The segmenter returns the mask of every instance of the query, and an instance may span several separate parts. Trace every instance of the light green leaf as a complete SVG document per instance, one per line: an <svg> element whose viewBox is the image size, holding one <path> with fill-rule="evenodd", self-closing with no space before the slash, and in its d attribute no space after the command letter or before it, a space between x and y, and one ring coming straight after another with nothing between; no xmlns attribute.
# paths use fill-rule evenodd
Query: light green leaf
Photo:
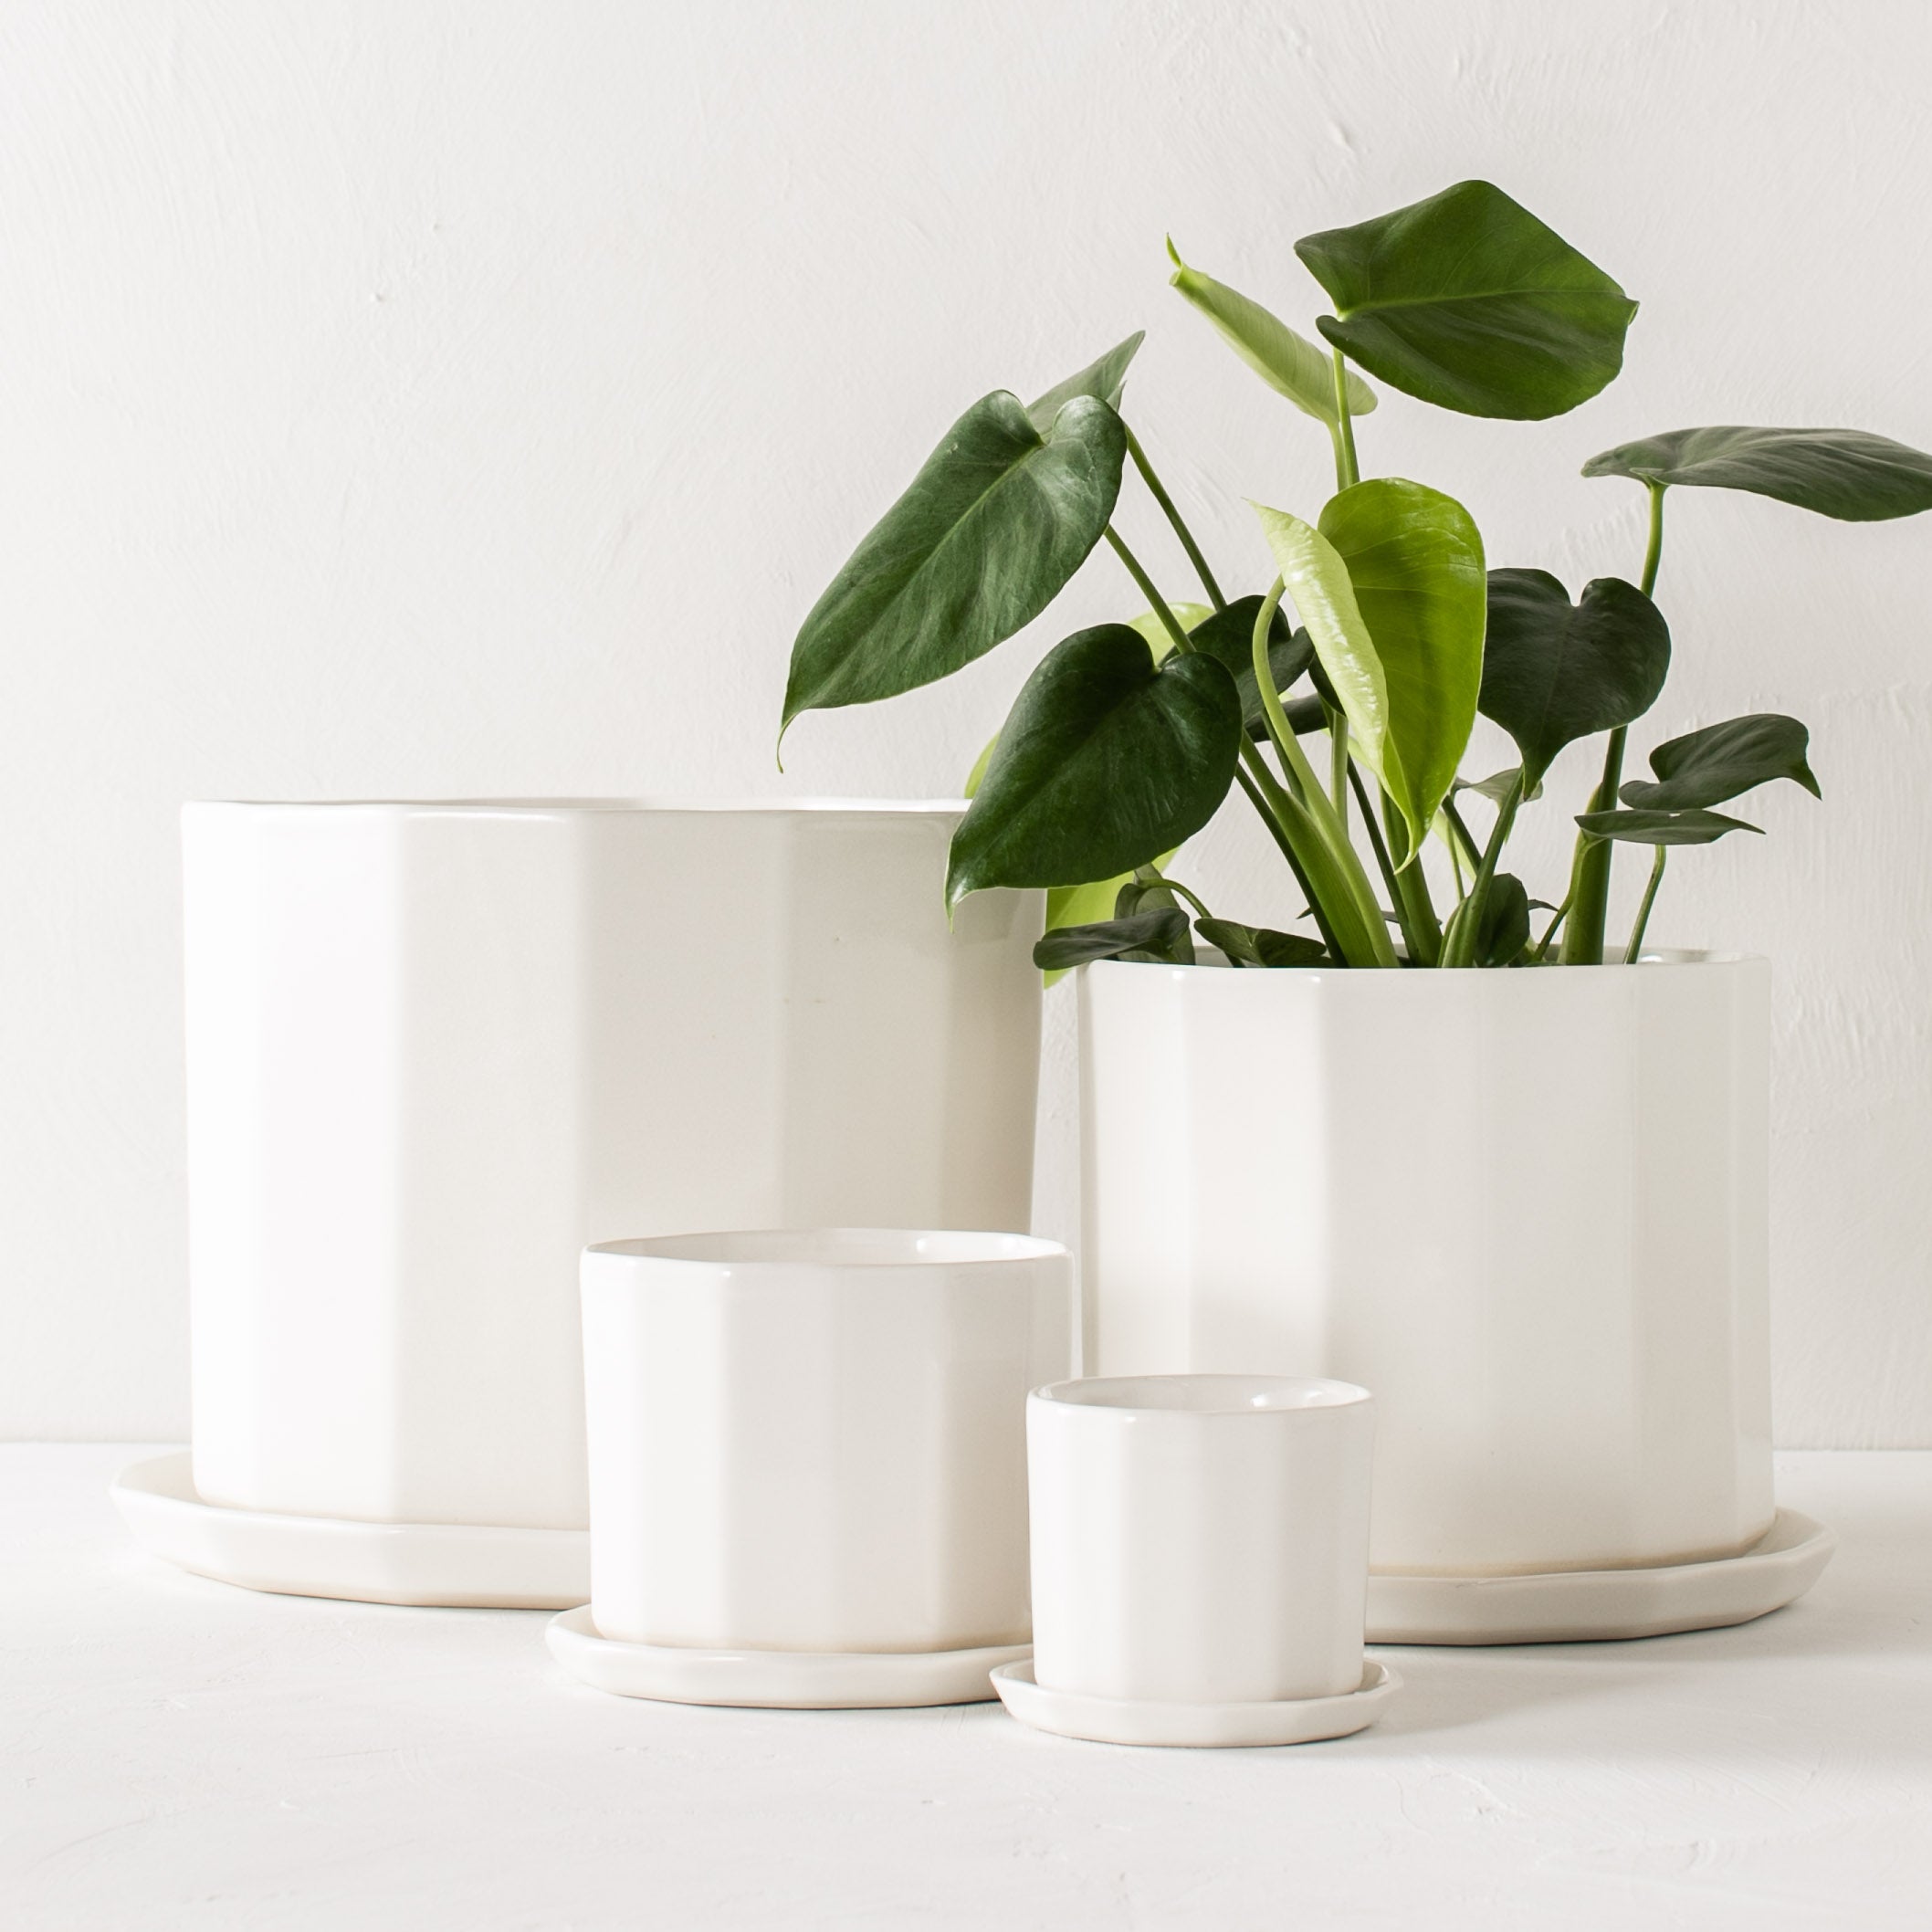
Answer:
<svg viewBox="0 0 1932 1932"><path fill-rule="evenodd" d="M1267 383L1304 413L1332 428L1339 425L1331 356L1250 299L1183 264L1170 238L1167 248L1176 268L1171 284L1212 322L1242 359ZM1375 409L1377 398L1372 389L1350 370L1345 377L1350 415L1364 415Z"/></svg>
<svg viewBox="0 0 1932 1932"><path fill-rule="evenodd" d="M1129 621L1129 626L1147 640L1157 662L1164 659L1174 647L1172 636L1156 610L1150 609ZM1192 603L1170 603L1169 607L1185 635L1214 614L1212 606Z"/></svg>
<svg viewBox="0 0 1932 1932"><path fill-rule="evenodd" d="M1658 485L1723 488L1754 492L1841 520L1881 520L1916 514L1932 508L1932 456L1875 434L1852 430L1757 427L1725 425L1667 432L1617 446L1592 458L1582 467L1584 477L1623 476Z"/></svg>
<svg viewBox="0 0 1932 1932"><path fill-rule="evenodd" d="M1063 407L1043 438L1013 395L997 391L961 416L903 496L870 532L808 615L793 647L783 711L784 726L806 709L874 701L934 682L978 658L1035 617L1072 576L1104 532L1118 494L1127 444L1121 420L1103 400L1078 396Z"/></svg>
<svg viewBox="0 0 1932 1932"><path fill-rule="evenodd" d="M997 731L988 741L978 757L962 788L962 796L970 801L975 796L999 742L999 735Z"/></svg>
<svg viewBox="0 0 1932 1932"><path fill-rule="evenodd" d="M1242 730L1239 698L1224 667L1204 655L1179 656L1156 667L1144 640L1124 625L1106 625L1075 634L1047 654L1017 698L982 786L951 840L947 887L949 906L973 891L1002 886L1047 887L1116 877L1181 844L1211 818L1231 786Z"/></svg>
<svg viewBox="0 0 1932 1932"><path fill-rule="evenodd" d="M1449 792L1474 725L1483 671L1486 584L1481 537L1464 506L1438 490L1398 478L1378 478L1354 486L1332 498L1322 512L1319 529L1347 569L1360 613L1380 663L1386 692L1388 737L1394 746L1404 791L1391 791L1408 825L1410 852L1419 847L1442 800Z"/></svg>
<svg viewBox="0 0 1932 1932"><path fill-rule="evenodd" d="M1078 396L1092 396L1118 410L1127 369L1144 340L1145 331L1138 331L1076 374L1056 384L1027 406L1027 413L1037 431L1044 436L1065 404Z"/></svg>
<svg viewBox="0 0 1932 1932"><path fill-rule="evenodd" d="M1600 392L1620 371L1625 332L1637 310L1616 282L1506 194L1486 182L1472 181L1356 226L1323 232L1297 242L1297 253L1336 303L1338 316L1318 319L1319 332L1374 375L1426 402L1473 415L1537 420L1562 414Z"/></svg>

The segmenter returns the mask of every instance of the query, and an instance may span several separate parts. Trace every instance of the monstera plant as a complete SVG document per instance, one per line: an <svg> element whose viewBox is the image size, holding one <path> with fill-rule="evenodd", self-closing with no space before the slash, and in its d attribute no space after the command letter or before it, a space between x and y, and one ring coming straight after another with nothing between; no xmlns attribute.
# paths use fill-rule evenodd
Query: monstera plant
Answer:
<svg viewBox="0 0 1932 1932"><path fill-rule="evenodd" d="M1172 285L1270 388L1329 435L1337 492L1310 517L1255 505L1274 580L1231 598L1148 460L1120 405L1139 333L1028 404L999 390L967 409L808 614L793 648L782 716L885 698L948 677L1037 618L1098 543L1108 543L1148 607L1143 614L1076 631L1045 653L974 773L949 858L948 903L988 887L1051 888L1039 963L1052 970L1107 956L1192 962L1196 934L1239 968L1601 965L1616 846L1652 848L1650 881L1619 959L1636 961L1669 850L1759 828L1718 807L1777 779L1816 792L1803 724L1778 714L1735 717L1657 746L1648 778L1625 780L1626 733L1664 688L1672 639L1654 594L1672 488L1741 489L1846 521L1895 518L1932 508L1932 457L1876 435L1849 430L1717 426L1664 432L1591 457L1584 475L1632 478L1648 493L1649 540L1637 581L1598 577L1576 593L1542 570L1489 567L1477 523L1461 502L1419 481L1361 474L1355 425L1377 405L1370 379L1462 415L1537 421L1576 408L1617 376L1635 306L1616 281L1497 187L1469 181L1374 220L1304 237L1295 251L1333 306L1314 321L1324 349L1244 295L1173 257ZM1165 868L1238 787L1297 880L1314 932L1274 931L1218 916ZM1601 775L1581 806L1568 888L1539 901L1502 864L1513 826L1566 745L1602 737ZM1174 530L1205 601L1168 598L1114 524L1129 465ZM1479 712L1515 741L1517 763L1472 783L1459 768ZM1419 859L1431 838L1445 848L1454 900L1439 906Z"/></svg>

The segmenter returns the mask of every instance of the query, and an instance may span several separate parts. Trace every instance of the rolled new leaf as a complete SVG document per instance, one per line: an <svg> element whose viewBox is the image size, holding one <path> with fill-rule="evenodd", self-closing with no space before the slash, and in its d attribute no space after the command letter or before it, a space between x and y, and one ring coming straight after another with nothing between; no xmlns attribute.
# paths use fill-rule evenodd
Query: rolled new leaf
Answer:
<svg viewBox="0 0 1932 1932"><path fill-rule="evenodd" d="M1064 586L1104 533L1118 495L1126 448L1124 426L1110 406L1095 396L1078 396L1061 408L1043 436L1014 395L1000 391L982 399L960 419L904 494L863 541L805 619L793 651L782 719L785 728L803 710L874 701L929 684L971 663L1031 621Z"/></svg>
<svg viewBox="0 0 1932 1932"><path fill-rule="evenodd" d="M1167 247L1175 269L1170 283L1211 321L1234 350L1262 379L1302 411L1332 429L1339 425L1332 358L1251 299L1183 264L1171 238ZM1350 415L1365 415L1376 407L1375 392L1351 371L1344 375Z"/></svg>
<svg viewBox="0 0 1932 1932"><path fill-rule="evenodd" d="M949 906L975 890L996 887L1055 887L1117 877L1178 847L1213 816L1231 785L1242 735L1240 699L1225 667L1205 654L1177 655L1157 667L1144 640L1125 625L1106 625L1075 634L1048 653L1020 692L979 791L951 841L947 886Z"/></svg>
<svg viewBox="0 0 1932 1932"><path fill-rule="evenodd" d="M1576 823L1591 838L1655 845L1706 845L1737 830L1761 834L1761 828L1714 812L1700 810L1668 811L1638 809L1595 812L1578 815Z"/></svg>
<svg viewBox="0 0 1932 1932"><path fill-rule="evenodd" d="M1657 606L1638 588L1614 577L1592 581L1574 606L1559 580L1541 570L1501 569L1487 573L1487 623L1479 704L1482 713L1507 731L1522 753L1527 795L1533 794L1556 755L1570 741L1632 722L1648 709L1663 688L1670 659L1669 628Z"/></svg>
<svg viewBox="0 0 1932 1932"><path fill-rule="evenodd" d="M1027 415L1043 437L1047 433L1064 405L1077 397L1093 397L1118 410L1128 368L1144 340L1145 331L1136 332L1081 371L1057 383L1027 406Z"/></svg>
<svg viewBox="0 0 1932 1932"><path fill-rule="evenodd" d="M1246 967L1278 969L1331 963L1323 942L1312 938L1210 918L1199 918L1194 925L1201 937L1238 964Z"/></svg>
<svg viewBox="0 0 1932 1932"><path fill-rule="evenodd" d="M1842 520L1881 520L1913 515L1932 508L1932 456L1875 434L1853 430L1718 425L1667 432L1619 446L1589 460L1582 468L1584 477L1624 476L1655 486L1720 488L1752 492Z"/></svg>
<svg viewBox="0 0 1932 1932"><path fill-rule="evenodd" d="M1195 963L1185 911L1168 908L1049 931L1034 945L1034 964L1046 971L1058 972L1101 959L1125 959L1182 964Z"/></svg>
<svg viewBox="0 0 1932 1932"><path fill-rule="evenodd" d="M1620 797L1628 806L1668 811L1714 806L1763 783L1779 779L1790 779L1815 796L1822 796L1807 760L1809 730L1800 720L1780 714L1752 714L1697 730L1658 746L1649 756L1657 782L1631 781L1621 787Z"/></svg>
<svg viewBox="0 0 1932 1932"><path fill-rule="evenodd" d="M1357 226L1322 232L1297 242L1297 253L1335 302L1338 315L1318 319L1319 332L1372 374L1424 401L1468 415L1538 420L1564 413L1599 393L1620 371L1626 331L1637 309L1615 281L1500 189L1472 180Z"/></svg>

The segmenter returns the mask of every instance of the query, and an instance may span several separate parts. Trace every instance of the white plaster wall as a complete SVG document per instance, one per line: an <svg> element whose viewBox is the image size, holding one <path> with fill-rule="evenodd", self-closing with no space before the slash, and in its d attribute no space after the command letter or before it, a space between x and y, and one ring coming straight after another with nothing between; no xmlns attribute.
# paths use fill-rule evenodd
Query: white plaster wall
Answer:
<svg viewBox="0 0 1932 1932"><path fill-rule="evenodd" d="M930 794L964 770L1038 652L1067 628L1133 608L1130 586L1097 560L1050 620L952 684L882 709L808 718L777 776L769 751L790 636L822 583L961 406L992 386L1034 391L1145 324L1129 415L1236 586L1259 588L1267 569L1242 499L1313 508L1327 491L1326 439L1261 390L1163 286L1164 230L1202 267L1304 319L1318 306L1289 242L1481 173L1512 189L1618 275L1643 303L1622 382L1576 415L1542 426L1472 424L1391 397L1362 431L1367 467L1416 475L1465 497L1498 562L1635 573L1642 492L1575 476L1585 456L1632 435L1702 421L1850 422L1932 446L1927 16L1916 3L1550 5L1548 0L797 0L799 4L15 0L0 13L0 1435L178 1436L186 1422L175 807L189 796L826 791ZM1639 742L1745 709L1788 708L1811 722L1827 803L1768 795L1767 837L1681 856L1653 937L1767 950L1779 961L1776 1267L1780 1436L1789 1444L1932 1444L1932 1054L1928 1055L1932 520L1848 529L1740 497L1678 495L1660 590L1679 644L1675 681ZM1188 866L1230 909L1289 910L1257 839L1233 823L1212 829ZM1066 1034L1056 1011L1041 1205L1049 1226L1072 1220ZM1553 882L1583 772L1565 763L1524 843ZM1179 595L1177 554L1140 499L1122 523Z"/></svg>

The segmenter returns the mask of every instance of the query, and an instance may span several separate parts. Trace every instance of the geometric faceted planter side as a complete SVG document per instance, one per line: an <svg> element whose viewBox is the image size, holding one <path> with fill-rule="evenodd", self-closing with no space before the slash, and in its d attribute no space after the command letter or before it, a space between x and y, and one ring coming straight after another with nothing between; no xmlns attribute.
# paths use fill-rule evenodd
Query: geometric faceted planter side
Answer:
<svg viewBox="0 0 1932 1932"><path fill-rule="evenodd" d="M578 1258L588 1243L714 1228L862 1224L1024 1230L1029 1224L1038 1022L1038 895L987 894L961 908L949 932L941 888L957 805L656 806L612 801L456 803L196 804L184 811L194 1486L207 1504L368 1521L583 1528L586 1517Z"/></svg>
<svg viewBox="0 0 1932 1932"><path fill-rule="evenodd" d="M1650 954L1643 965L1507 971L1236 971L1108 962L1080 971L1087 1372L1107 1375L1194 1370L1336 1377L1372 1390L1379 1412L1370 1569L1424 1576L1500 1576L1690 1562L1747 1550L1772 1524L1767 1312L1768 962L1755 957Z"/></svg>

